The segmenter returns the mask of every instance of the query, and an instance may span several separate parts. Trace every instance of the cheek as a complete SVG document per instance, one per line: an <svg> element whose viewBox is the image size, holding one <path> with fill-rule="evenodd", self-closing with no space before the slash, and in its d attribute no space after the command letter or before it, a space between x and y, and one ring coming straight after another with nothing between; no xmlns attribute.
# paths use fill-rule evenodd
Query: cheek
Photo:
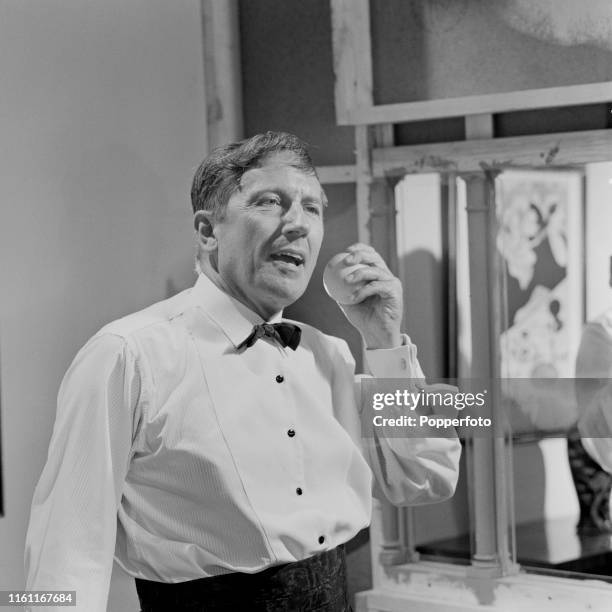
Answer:
<svg viewBox="0 0 612 612"><path fill-rule="evenodd" d="M315 230L311 232L311 243L310 241L311 249L311 253L313 257L313 260L316 260L322 244L324 233L323 226L320 226ZM316 261L313 262L316 263Z"/></svg>
<svg viewBox="0 0 612 612"><path fill-rule="evenodd" d="M225 246L226 253L226 257L235 261L241 261L246 262L253 258L254 254L257 249L257 239L255 230L246 223L239 231L235 232Z"/></svg>

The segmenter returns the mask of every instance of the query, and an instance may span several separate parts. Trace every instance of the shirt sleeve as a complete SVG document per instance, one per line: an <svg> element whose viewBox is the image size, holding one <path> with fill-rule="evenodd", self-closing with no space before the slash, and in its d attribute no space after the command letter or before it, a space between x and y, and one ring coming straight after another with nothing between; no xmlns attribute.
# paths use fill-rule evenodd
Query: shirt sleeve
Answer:
<svg viewBox="0 0 612 612"><path fill-rule="evenodd" d="M431 428L432 437L380 437L362 439L363 451L376 480L375 495L380 492L393 504L399 506L418 505L442 501L453 495L457 484L461 446L457 436L450 438L442 438ZM392 349L366 350L366 361L373 376L383 378L425 378L417 357L417 349L408 336L402 335L403 345ZM360 377L355 377L354 384L355 401L361 413L361 400ZM347 346L343 343L344 361L354 368L354 362Z"/></svg>
<svg viewBox="0 0 612 612"><path fill-rule="evenodd" d="M76 612L106 612L107 602L115 547L117 511L121 498L124 479L128 468L136 421L136 407L141 393L140 376L135 358L123 338L110 334L101 334L89 341L77 355L65 376L59 391L56 420L50 443L47 461L34 492L25 549L26 590L76 590ZM66 609L52 607L57 611Z"/></svg>

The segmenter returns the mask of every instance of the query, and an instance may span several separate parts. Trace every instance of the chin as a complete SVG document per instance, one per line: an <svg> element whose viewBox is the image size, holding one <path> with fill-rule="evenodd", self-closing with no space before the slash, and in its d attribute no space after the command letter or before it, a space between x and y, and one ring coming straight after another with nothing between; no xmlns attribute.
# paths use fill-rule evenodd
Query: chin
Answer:
<svg viewBox="0 0 612 612"><path fill-rule="evenodd" d="M301 285L299 287L289 286L283 283L275 283L274 285L268 287L267 295L268 299L266 301L274 311L279 311L289 306L299 299L305 291L306 287Z"/></svg>

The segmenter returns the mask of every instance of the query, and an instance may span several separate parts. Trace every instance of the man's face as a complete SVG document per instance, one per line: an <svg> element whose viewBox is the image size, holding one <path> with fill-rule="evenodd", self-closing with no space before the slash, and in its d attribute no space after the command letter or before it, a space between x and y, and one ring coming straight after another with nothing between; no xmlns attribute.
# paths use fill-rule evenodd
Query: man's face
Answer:
<svg viewBox="0 0 612 612"><path fill-rule="evenodd" d="M229 199L224 216L214 227L214 234L217 239L217 270L225 289L233 296L266 319L299 298L305 290L315 267L323 236L323 191L316 177L289 166L295 157L286 151L268 156L261 167L250 169L242 175L239 188Z"/></svg>

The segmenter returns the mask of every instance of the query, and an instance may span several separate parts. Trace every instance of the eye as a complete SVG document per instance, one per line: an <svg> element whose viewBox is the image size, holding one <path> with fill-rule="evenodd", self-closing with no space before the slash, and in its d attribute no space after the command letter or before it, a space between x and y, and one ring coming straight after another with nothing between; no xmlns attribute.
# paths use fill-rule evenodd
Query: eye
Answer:
<svg viewBox="0 0 612 612"><path fill-rule="evenodd" d="M265 206L272 207L281 204L281 200L279 196L271 194L272 195L267 195L260 198L257 202L257 206Z"/></svg>
<svg viewBox="0 0 612 612"><path fill-rule="evenodd" d="M308 204L304 206L305 210L309 213L317 216L321 216L322 212L321 207L317 204L312 203L314 204Z"/></svg>

